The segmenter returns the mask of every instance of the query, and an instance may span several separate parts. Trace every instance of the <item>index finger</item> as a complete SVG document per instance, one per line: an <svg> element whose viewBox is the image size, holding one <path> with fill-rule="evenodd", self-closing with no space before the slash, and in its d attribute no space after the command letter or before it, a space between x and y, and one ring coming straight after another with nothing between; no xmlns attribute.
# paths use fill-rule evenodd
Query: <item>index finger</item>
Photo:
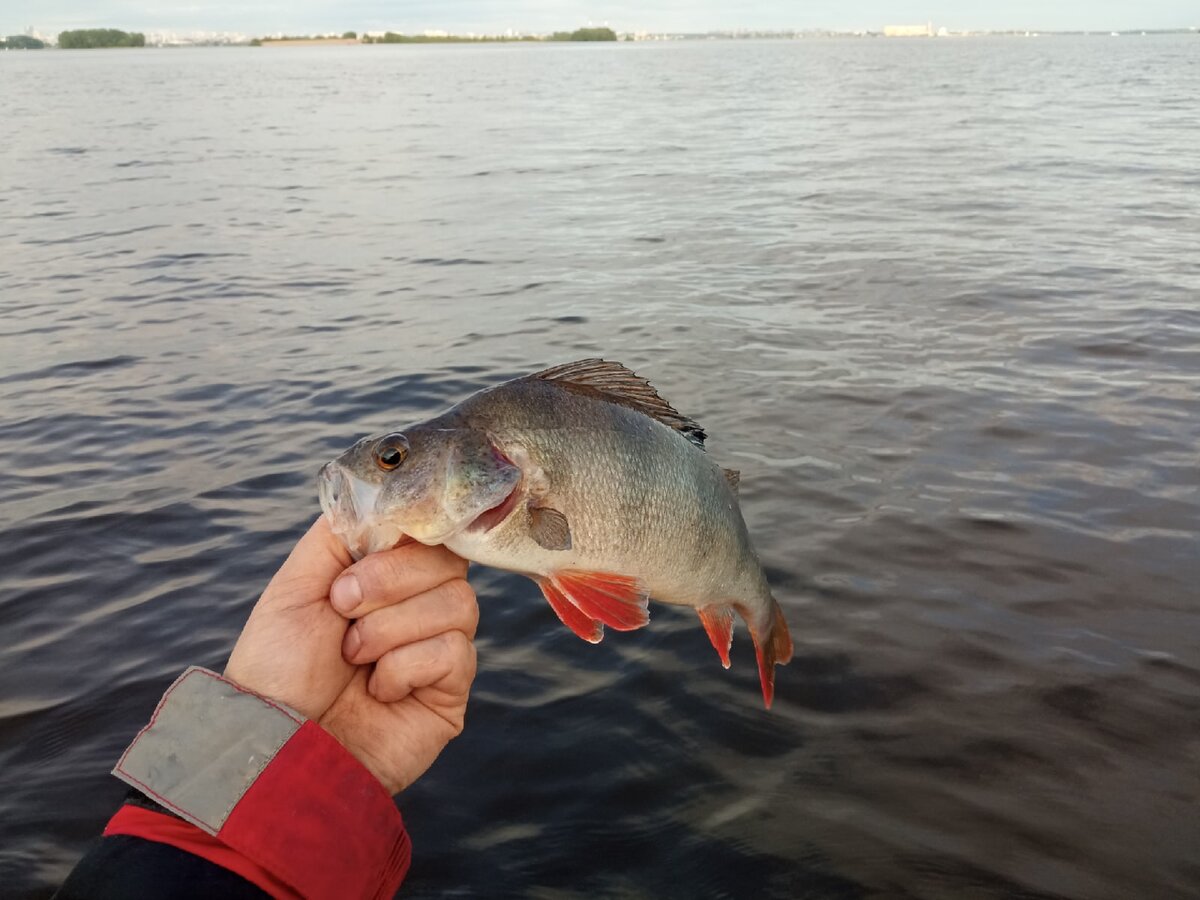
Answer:
<svg viewBox="0 0 1200 900"><path fill-rule="evenodd" d="M334 609L347 618L358 618L374 610L400 602L451 580L465 578L468 562L440 545L431 547L416 543L407 543L397 548L368 555L351 566L332 584L329 597Z"/></svg>

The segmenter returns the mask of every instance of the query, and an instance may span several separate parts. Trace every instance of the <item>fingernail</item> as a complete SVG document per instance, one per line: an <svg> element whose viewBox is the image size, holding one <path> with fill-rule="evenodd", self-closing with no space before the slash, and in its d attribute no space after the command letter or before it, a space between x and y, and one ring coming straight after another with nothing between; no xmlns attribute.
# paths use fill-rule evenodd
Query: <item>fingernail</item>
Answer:
<svg viewBox="0 0 1200 900"><path fill-rule="evenodd" d="M349 629L345 638L343 655L347 662L352 662L361 648L362 644L362 639L358 625L356 624Z"/></svg>
<svg viewBox="0 0 1200 900"><path fill-rule="evenodd" d="M331 603L337 611L343 614L349 614L362 603L363 598L360 584L356 576L349 574L340 577L333 583L330 594Z"/></svg>

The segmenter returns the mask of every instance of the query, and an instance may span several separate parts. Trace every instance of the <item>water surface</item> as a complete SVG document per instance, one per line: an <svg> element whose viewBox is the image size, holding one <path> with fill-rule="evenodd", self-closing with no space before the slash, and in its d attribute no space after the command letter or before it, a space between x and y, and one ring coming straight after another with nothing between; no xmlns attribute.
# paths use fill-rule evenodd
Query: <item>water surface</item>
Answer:
<svg viewBox="0 0 1200 900"><path fill-rule="evenodd" d="M422 418L484 385L571 358L600 355L630 364L709 430L713 458L742 470L743 510L796 638L796 660L779 671L775 709L762 711L751 645L739 629L727 673L688 611L654 606L650 627L588 646L561 627L530 581L478 569L480 668L464 734L400 801L417 848L406 897L1185 897L1200 894L1200 450L1200 147L1196 126L1200 47L1195 36L890 42L869 40L595 46L375 47L0 54L7 127L0 148L0 585L0 894L46 897L97 833L123 792L107 771L171 679L188 663L220 668L258 592L316 511L315 469L353 438Z"/></svg>

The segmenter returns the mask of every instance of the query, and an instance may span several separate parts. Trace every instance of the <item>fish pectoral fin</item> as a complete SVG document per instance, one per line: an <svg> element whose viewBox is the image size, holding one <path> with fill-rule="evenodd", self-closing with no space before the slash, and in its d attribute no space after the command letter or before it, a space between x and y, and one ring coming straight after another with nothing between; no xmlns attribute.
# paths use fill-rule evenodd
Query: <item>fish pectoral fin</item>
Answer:
<svg viewBox="0 0 1200 900"><path fill-rule="evenodd" d="M557 510L548 507L533 506L529 508L530 518L530 536L543 548L549 550L570 550L572 546L572 538L569 524L564 514Z"/></svg>
<svg viewBox="0 0 1200 900"><path fill-rule="evenodd" d="M549 604L560 620L579 637L590 643L599 643L603 636L603 624L587 616L568 599L549 579L537 579L538 584Z"/></svg>
<svg viewBox="0 0 1200 900"><path fill-rule="evenodd" d="M619 631L631 631L642 627L648 623L648 593L638 579L619 574L569 569L551 574L550 580L554 587L587 617L597 620Z"/></svg>
<svg viewBox="0 0 1200 900"><path fill-rule="evenodd" d="M712 644L718 653L724 668L730 668L730 660L729 653L731 646L734 621L733 607L727 605L713 604L708 606L697 608L697 613Z"/></svg>

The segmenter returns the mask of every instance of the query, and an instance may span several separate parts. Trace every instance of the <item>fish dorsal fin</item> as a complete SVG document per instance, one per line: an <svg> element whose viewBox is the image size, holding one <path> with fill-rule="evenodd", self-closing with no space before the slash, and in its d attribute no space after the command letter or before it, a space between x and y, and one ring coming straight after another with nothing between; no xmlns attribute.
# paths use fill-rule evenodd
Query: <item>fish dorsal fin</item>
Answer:
<svg viewBox="0 0 1200 900"><path fill-rule="evenodd" d="M723 467L722 472L730 488L736 497L739 492L739 487L741 475L738 470Z"/></svg>
<svg viewBox="0 0 1200 900"><path fill-rule="evenodd" d="M636 410L678 431L700 449L704 449L705 432L699 424L675 410L670 404L663 400L649 382L619 363L596 358L590 358L553 367L528 377L554 382L569 391L601 396L611 402Z"/></svg>

